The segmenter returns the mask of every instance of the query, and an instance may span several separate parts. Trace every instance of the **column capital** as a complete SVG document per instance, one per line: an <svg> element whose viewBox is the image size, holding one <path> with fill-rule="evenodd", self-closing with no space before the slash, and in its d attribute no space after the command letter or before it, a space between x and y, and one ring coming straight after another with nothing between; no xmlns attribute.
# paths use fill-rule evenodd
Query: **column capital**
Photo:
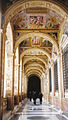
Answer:
<svg viewBox="0 0 68 120"><path fill-rule="evenodd" d="M47 67L47 73L49 71L49 67Z"/></svg>
<svg viewBox="0 0 68 120"><path fill-rule="evenodd" d="M57 54L57 58L58 57L62 55L62 50L59 50Z"/></svg>
<svg viewBox="0 0 68 120"><path fill-rule="evenodd" d="M54 65L54 61L55 60L51 59L51 67Z"/></svg>

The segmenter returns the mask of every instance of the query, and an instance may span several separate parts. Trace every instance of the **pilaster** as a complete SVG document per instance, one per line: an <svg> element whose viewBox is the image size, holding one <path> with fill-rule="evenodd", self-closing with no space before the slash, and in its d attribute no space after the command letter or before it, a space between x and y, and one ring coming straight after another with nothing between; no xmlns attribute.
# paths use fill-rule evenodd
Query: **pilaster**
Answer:
<svg viewBox="0 0 68 120"><path fill-rule="evenodd" d="M9 74L10 77L11 75L11 79L9 79L10 83L10 92L9 90L7 91L11 93L10 94L9 96L9 93L7 93L7 109L9 110L13 110L14 108L14 68L15 54L14 53L10 53L9 52L8 57L10 59L9 63L10 61L9 69L7 70L10 70L8 74Z"/></svg>
<svg viewBox="0 0 68 120"><path fill-rule="evenodd" d="M22 88L23 86L23 57L22 60L22 74L21 78L22 76L21 81L21 94L23 100L23 98Z"/></svg>
<svg viewBox="0 0 68 120"><path fill-rule="evenodd" d="M3 85L2 72L2 52L3 46L2 41L3 43L2 38L2 30L1 32L2 29L0 27L0 120L2 120L3 112ZM0 15L0 17L1 17L1 16Z"/></svg>
<svg viewBox="0 0 68 120"><path fill-rule="evenodd" d="M20 95L19 91L20 87L20 48L18 46L18 99L19 99L19 95ZM18 100L18 101L19 101L20 100ZM19 103L18 102L18 104L19 104Z"/></svg>
<svg viewBox="0 0 68 120"><path fill-rule="evenodd" d="M47 98L49 103L50 99L50 86L49 75L49 68L47 68L47 78L48 82L47 86L48 90L48 98Z"/></svg>
<svg viewBox="0 0 68 120"><path fill-rule="evenodd" d="M62 60L62 51L59 51L57 57L58 69L58 80L59 92L60 105L60 109L62 110L63 109L62 100L64 91L63 90L63 73Z"/></svg>
<svg viewBox="0 0 68 120"><path fill-rule="evenodd" d="M2 27L2 15L1 2L0 2L0 120L2 120L3 114L3 63L2 59L3 61L3 55L2 53L4 49L3 43L4 44L3 40L3 36L2 31L4 30L1 29Z"/></svg>
<svg viewBox="0 0 68 120"><path fill-rule="evenodd" d="M12 89L12 98L13 110L14 108L14 83L15 71L15 59L16 55L15 57L15 52L14 50L13 62L13 76Z"/></svg>
<svg viewBox="0 0 68 120"><path fill-rule="evenodd" d="M54 104L54 100L55 92L54 79L54 62L55 61L51 60L51 74L52 86L52 104Z"/></svg>

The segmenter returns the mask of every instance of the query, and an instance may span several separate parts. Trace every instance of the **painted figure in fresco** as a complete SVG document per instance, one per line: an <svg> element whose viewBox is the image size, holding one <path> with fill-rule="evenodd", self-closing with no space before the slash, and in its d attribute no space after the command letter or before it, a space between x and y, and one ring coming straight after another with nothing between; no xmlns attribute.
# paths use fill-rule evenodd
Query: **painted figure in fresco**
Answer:
<svg viewBox="0 0 68 120"><path fill-rule="evenodd" d="M40 37L33 37L31 41L32 41L32 45L40 45Z"/></svg>
<svg viewBox="0 0 68 120"><path fill-rule="evenodd" d="M52 10L50 10L48 9L47 13L44 14L46 15L38 16L36 14L33 16L30 15L29 17L28 14L24 12L22 12L19 14L14 18L12 19L14 20L12 20L14 24L14 28L17 29L40 29L38 28L42 29L40 28L47 29L59 29L60 24L63 22L63 18L58 14L55 14L57 13ZM68 34L68 29L67 32L64 33Z"/></svg>
<svg viewBox="0 0 68 120"><path fill-rule="evenodd" d="M33 26L43 26L43 17L41 16L30 16L30 25Z"/></svg>

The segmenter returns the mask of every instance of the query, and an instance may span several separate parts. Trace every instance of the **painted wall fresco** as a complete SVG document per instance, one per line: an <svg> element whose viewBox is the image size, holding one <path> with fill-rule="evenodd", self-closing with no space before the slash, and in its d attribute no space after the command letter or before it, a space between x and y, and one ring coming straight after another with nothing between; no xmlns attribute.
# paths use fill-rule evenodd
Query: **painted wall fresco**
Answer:
<svg viewBox="0 0 68 120"><path fill-rule="evenodd" d="M42 28L44 24L44 17L42 16L30 16L29 19L29 27L33 29L34 28Z"/></svg>
<svg viewBox="0 0 68 120"><path fill-rule="evenodd" d="M28 28L27 23L27 17L25 13L20 13L22 14L18 14L13 21L14 25L14 29L27 29Z"/></svg>
<svg viewBox="0 0 68 120"><path fill-rule="evenodd" d="M29 38L27 38L27 39L22 42L21 41L20 47L29 47Z"/></svg>
<svg viewBox="0 0 68 120"><path fill-rule="evenodd" d="M39 13L41 14L35 14L35 12L32 16L32 14L27 14L26 12L22 12L20 13L12 19L13 25L14 23L14 27L15 31L17 29L59 29L59 27L63 20L63 18L54 11L52 10L47 9L47 13L43 14Z"/></svg>
<svg viewBox="0 0 68 120"><path fill-rule="evenodd" d="M31 40L31 46L40 46L40 37L32 37Z"/></svg>
<svg viewBox="0 0 68 120"><path fill-rule="evenodd" d="M42 41L42 47L52 47L52 43L44 39Z"/></svg>
<svg viewBox="0 0 68 120"><path fill-rule="evenodd" d="M20 46L21 48L24 47L52 47L52 43L43 38L42 39L41 41L41 37L32 37L30 41L29 38L28 38L22 42L21 42Z"/></svg>

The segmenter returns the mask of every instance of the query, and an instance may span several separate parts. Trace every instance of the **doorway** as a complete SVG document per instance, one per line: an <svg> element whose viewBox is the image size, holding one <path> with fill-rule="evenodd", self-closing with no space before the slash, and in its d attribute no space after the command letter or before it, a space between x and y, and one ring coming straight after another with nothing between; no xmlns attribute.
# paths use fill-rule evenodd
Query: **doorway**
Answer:
<svg viewBox="0 0 68 120"><path fill-rule="evenodd" d="M41 87L40 78L39 77L35 75L32 75L28 77L28 85L27 94L29 97L29 93L34 91L39 92L41 92Z"/></svg>

